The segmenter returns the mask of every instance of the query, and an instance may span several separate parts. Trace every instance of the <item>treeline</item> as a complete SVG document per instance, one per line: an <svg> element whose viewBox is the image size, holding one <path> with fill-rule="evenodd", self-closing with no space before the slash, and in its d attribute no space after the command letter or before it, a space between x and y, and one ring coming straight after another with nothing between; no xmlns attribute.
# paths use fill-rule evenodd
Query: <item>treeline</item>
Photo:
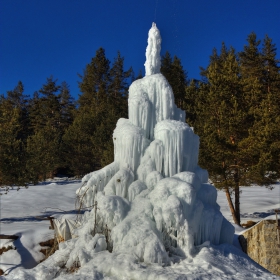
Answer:
<svg viewBox="0 0 280 280"><path fill-rule="evenodd" d="M279 61L276 56L276 47L267 35L262 41L257 39L256 34L252 33L247 37L247 43L242 51L238 53L232 47L228 47L223 43L219 52L215 49L210 57L209 65L205 69L201 68L201 80L192 80L188 82L181 71L171 74L174 67L170 67L172 61L168 52L163 59L163 72L169 80L175 91L176 104L187 111L187 123L194 127L194 132L200 136L200 154L199 161L200 165L208 170L211 179L217 187L225 190L235 223L240 224L239 185L249 185L255 183L268 186L280 178L280 72ZM234 192L234 204L230 196ZM185 91L181 90L183 82L185 86ZM176 65L176 56L172 62Z"/></svg>
<svg viewBox="0 0 280 280"><path fill-rule="evenodd" d="M107 164L113 161L112 132L119 117L127 117L127 102L128 86L134 78L132 69L124 70L124 59L119 52L112 65L106 57L104 49L100 48L80 76L79 88L81 93L76 103L72 97L66 83L59 84L51 76L42 87L30 97L24 94L24 86L20 81L13 91L9 91L0 97L0 185L23 185L52 177L58 173L73 175L82 175Z"/></svg>
<svg viewBox="0 0 280 280"><path fill-rule="evenodd" d="M229 200L232 188L235 192L235 203L232 207L233 214L239 213L239 186L254 183L269 185L279 177L280 167L280 82L279 61L276 56L276 47L267 35L263 40L258 40L255 33L251 33L243 50L237 53L233 48L222 44L220 51L214 49L208 65L205 69L201 68L201 80L189 80L179 58L166 53L162 58L162 72L172 86L176 104L187 112L187 121L200 137L200 165L208 170L215 185L226 190ZM127 97L129 84L134 80L143 76L134 77L132 68L124 71L124 59L119 53L112 64L106 57L104 49L100 48L85 69L79 84L81 94L76 103L72 98L66 83L59 84L52 78L48 78L46 84L30 98L24 95L23 86L20 81L15 89L0 98L0 185L23 184L40 180L60 172L76 175L81 175L103 166L113 161L113 152L112 133L117 121L120 117L127 117Z"/></svg>

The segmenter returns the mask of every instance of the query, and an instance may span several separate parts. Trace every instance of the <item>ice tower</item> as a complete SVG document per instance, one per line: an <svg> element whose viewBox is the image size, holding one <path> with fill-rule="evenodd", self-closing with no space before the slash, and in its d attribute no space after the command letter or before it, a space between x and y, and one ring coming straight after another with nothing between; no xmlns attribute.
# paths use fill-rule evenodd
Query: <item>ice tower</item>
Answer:
<svg viewBox="0 0 280 280"><path fill-rule="evenodd" d="M160 33L154 22L149 32L145 66L146 74L144 78L134 81L129 89L129 119L119 119L113 134L114 150L114 162L102 169L88 174L83 178L84 186L77 190L77 193L87 206L93 205L96 200L99 208L97 215L97 221L93 221L96 215L89 213L85 216L83 228L87 228L89 232L94 224L106 224L112 229L112 235L113 251L130 253L138 257L140 261L164 263L168 263L170 254L178 254L182 256L191 256L196 246L208 241L214 244L227 243L232 243L234 230L232 225L223 217L216 202L217 196L217 190L208 181L208 172L198 167L199 138L185 122L185 112L175 106L172 89L165 77L160 73L161 61L160 57L161 43ZM79 229L76 235L80 235L85 230Z"/></svg>

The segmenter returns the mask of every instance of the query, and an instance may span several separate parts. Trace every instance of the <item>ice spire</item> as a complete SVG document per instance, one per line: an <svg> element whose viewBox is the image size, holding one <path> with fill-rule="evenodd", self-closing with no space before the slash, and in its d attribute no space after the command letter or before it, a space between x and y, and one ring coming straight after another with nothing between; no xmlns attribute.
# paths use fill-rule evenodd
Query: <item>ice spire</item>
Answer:
<svg viewBox="0 0 280 280"><path fill-rule="evenodd" d="M144 65L145 65L146 76L155 74L160 73L161 63L160 50L161 52L161 39L160 32L157 27L155 23L152 23L152 26L148 34L148 45L146 49L146 61Z"/></svg>

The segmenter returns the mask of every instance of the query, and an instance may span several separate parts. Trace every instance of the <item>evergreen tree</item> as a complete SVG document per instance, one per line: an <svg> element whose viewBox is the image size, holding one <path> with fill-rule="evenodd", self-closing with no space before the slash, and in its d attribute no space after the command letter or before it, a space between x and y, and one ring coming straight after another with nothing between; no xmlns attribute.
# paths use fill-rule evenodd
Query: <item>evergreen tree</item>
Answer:
<svg viewBox="0 0 280 280"><path fill-rule="evenodd" d="M251 72L254 73L262 74L257 81L259 90L254 92L254 103L253 107L254 119L254 123L249 132L249 137L243 144L246 149L244 155L255 163L249 171L254 179L254 183L265 185L269 185L279 178L280 168L280 143L279 139L280 133L280 101L279 97L280 89L280 72L279 61L276 57L276 47L267 35L263 43L263 47L260 53L258 53L258 65L251 64Z"/></svg>
<svg viewBox="0 0 280 280"><path fill-rule="evenodd" d="M208 169L211 179L217 187L224 188L226 192L228 200L235 223L240 224L239 193L239 187L244 178L243 171L246 170L246 163L242 162L239 156L242 151L240 150L239 143L243 138L247 136L246 119L246 109L242 100L242 90L240 78L240 71L237 58L233 47L229 51L223 46L220 56L213 59L205 72L206 76L207 82L200 85L199 96L197 107L198 112L195 129L201 137L200 164ZM233 205L230 194L231 189L234 189L235 195L235 205Z"/></svg>
<svg viewBox="0 0 280 280"><path fill-rule="evenodd" d="M240 73L242 77L243 90L245 98L244 100L248 105L249 109L249 113L251 116L252 121L254 121L255 114L258 109L263 98L263 86L262 82L263 74L263 66L262 57L260 52L259 47L261 41L257 39L256 33L251 33L247 39L248 45L245 45L243 51L239 53L240 67Z"/></svg>
<svg viewBox="0 0 280 280"><path fill-rule="evenodd" d="M105 54L105 50L103 48L99 48L96 52L95 58L92 58L91 63L87 65L84 71L84 75L79 75L82 80L79 84L79 87L82 94L78 96L79 98L78 102L81 107L93 106L97 107L105 105L107 100L108 89L110 78L109 74L110 68L110 61L106 58Z"/></svg>
<svg viewBox="0 0 280 280"><path fill-rule="evenodd" d="M0 97L0 164L0 185L7 185L11 186L15 185L25 185L27 181L26 176L26 160L24 140L22 129L22 113L21 108L18 108L18 104L15 105L10 99L13 92L9 92L9 98Z"/></svg>
<svg viewBox="0 0 280 280"><path fill-rule="evenodd" d="M64 124L61 115L62 110L61 109L60 98L58 93L61 89L61 86L57 85L57 81L50 77L39 91L40 95L36 92L30 106L30 120L32 131L32 133L29 137L27 143L28 163L28 167L30 171L32 181L36 182L39 179L45 179L47 176L52 177L56 172L58 168L65 165L63 161L61 150L61 141L63 134Z"/></svg>
<svg viewBox="0 0 280 280"><path fill-rule="evenodd" d="M128 96L128 87L129 89L128 81L132 76L133 70L131 68L126 71L124 69L124 58L120 55L119 51L114 61L109 73L110 77L109 90L109 97L106 110L106 114L101 113L106 116L100 123L100 124L96 129L94 134L96 140L100 138L100 144L95 146L98 147L101 152L100 157L101 161L101 166L105 166L113 161L114 154L112 136L113 131L115 128L117 120L122 117L128 117L128 104L127 100ZM95 152L98 154L98 151Z"/></svg>
<svg viewBox="0 0 280 280"><path fill-rule="evenodd" d="M167 50L164 56L162 56L161 63L161 70L160 70L162 74L163 74L170 84L171 84L172 78L172 66L173 60L170 53Z"/></svg>
<svg viewBox="0 0 280 280"><path fill-rule="evenodd" d="M135 79L136 80L144 78L143 77L142 70L140 69L138 74Z"/></svg>
<svg viewBox="0 0 280 280"><path fill-rule="evenodd" d="M165 52L167 53L162 57L161 64L161 72L165 77L168 81L172 88L174 95L175 100L175 104L180 108L184 108L185 106L185 89L187 85L187 76L185 70L184 70L180 60L176 55L172 60L172 58L169 52Z"/></svg>
<svg viewBox="0 0 280 280"><path fill-rule="evenodd" d="M73 122L75 107L75 103L74 99L70 94L70 92L69 87L65 81L61 85L60 92L58 96L60 108L60 116L59 125L62 135L66 130Z"/></svg>
<svg viewBox="0 0 280 280"><path fill-rule="evenodd" d="M27 165L30 176L30 180L35 183L39 180L44 180L53 176L56 171L61 165L60 141L60 137L58 128L54 127L49 123L41 129L35 132L35 134L29 137L27 141L27 145L28 161Z"/></svg>
<svg viewBox="0 0 280 280"><path fill-rule="evenodd" d="M115 58L114 62L110 70L109 75L110 75L109 92L110 104L112 103L114 110L117 114L116 118L117 117L121 117L119 116L126 117L127 115L127 109L128 103L127 105L128 91L128 85L127 80L131 77L132 73L132 69L131 67L128 71L124 71L124 59L125 58L121 57L120 52L118 52L117 58Z"/></svg>
<svg viewBox="0 0 280 280"><path fill-rule="evenodd" d="M187 85L187 75L181 63L180 59L176 56L175 55L173 60L172 67L172 72L171 76L172 80L172 87L174 95L176 105L180 108L184 108L185 106L185 88Z"/></svg>
<svg viewBox="0 0 280 280"><path fill-rule="evenodd" d="M42 87L39 91L34 93L33 100L31 101L30 112L31 126L34 133L42 129L47 125L50 125L55 128L59 127L60 115L60 109L59 98L57 94L60 89L60 87L55 80L51 77L46 79L47 81Z"/></svg>
<svg viewBox="0 0 280 280"><path fill-rule="evenodd" d="M78 101L79 107L72 126L67 130L63 140L67 147L78 155L79 161L68 157L71 166L74 171L79 172L79 175L86 173L112 162L113 154L113 147L112 134L118 119L127 116L127 106L128 86L127 81L132 75L132 68L124 72L124 59L119 52L111 68L110 61L106 58L104 49L100 48L96 53L96 55L87 66L84 72L84 76L80 76L82 80L79 84L81 94ZM83 167L79 167L82 161Z"/></svg>
<svg viewBox="0 0 280 280"><path fill-rule="evenodd" d="M102 123L106 123L107 115L107 111L110 105L110 84L111 80L110 73L110 61L105 57L105 49L101 48L96 51L96 55L87 66L83 76L80 75L81 81L79 85L82 94L79 97L78 101L79 107L72 126L67 130L63 139L67 146L71 150L80 158L80 162L72 159L70 154L68 158L72 169L79 172L79 175L89 172L100 167L102 154L102 149L105 141L100 135L96 135L96 129L101 126ZM114 96L113 87L111 89L111 96ZM83 167L78 166L83 163ZM117 93L115 98L119 97ZM115 81L116 86L119 84ZM114 70L117 74L117 69Z"/></svg>
<svg viewBox="0 0 280 280"><path fill-rule="evenodd" d="M200 102L199 97L199 81L194 79L193 80L192 79L187 87L186 85L185 92L185 99L184 97L185 103L183 107L183 108L186 112L186 116L187 122L190 126L195 126L195 123L197 118L197 114L199 110L197 107Z"/></svg>
<svg viewBox="0 0 280 280"><path fill-rule="evenodd" d="M255 183L270 185L279 175L279 156L280 152L279 137L279 69L275 46L268 37L265 38L263 50L259 48L260 42L253 33L248 36L248 44L237 56L232 48L228 50L223 43L220 54L214 49L210 59L209 66L200 72L204 76L196 91L194 83L187 91L190 95L196 95L194 107L195 116L194 126L201 139L200 154L200 164L209 171L211 179L217 187L225 189L229 204L235 223L240 224L239 191L239 186ZM232 203L230 194L233 190L236 200Z"/></svg>
<svg viewBox="0 0 280 280"><path fill-rule="evenodd" d="M29 128L29 118L28 111L29 101L29 97L30 96L22 94L24 93L24 87L21 81L19 81L17 85L14 89L15 90L9 91L7 93L7 102L14 108L18 109L19 115L19 122L20 124L19 135L17 135L17 138L19 138L25 143L29 133L30 133Z"/></svg>
<svg viewBox="0 0 280 280"><path fill-rule="evenodd" d="M64 149L64 156L66 160L67 164L73 172L77 175L83 175L97 169L99 165L95 155L93 146L94 144L94 134L96 126L94 115L95 115L94 108L89 108L86 110L82 107L77 112L73 122L66 131L63 137Z"/></svg>

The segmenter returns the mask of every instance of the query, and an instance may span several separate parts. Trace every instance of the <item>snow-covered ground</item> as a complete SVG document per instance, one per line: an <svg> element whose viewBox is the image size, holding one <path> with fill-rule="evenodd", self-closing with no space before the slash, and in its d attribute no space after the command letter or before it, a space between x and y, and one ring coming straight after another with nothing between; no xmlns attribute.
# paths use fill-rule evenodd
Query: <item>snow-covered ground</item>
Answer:
<svg viewBox="0 0 280 280"><path fill-rule="evenodd" d="M271 186L272 190L265 187L261 187L256 185L251 187L242 187L240 197L241 223L245 223L250 220L257 222L271 215L275 215L274 209L280 208L280 183ZM233 221L227 201L225 195L224 191L219 191L217 201L221 208L221 211L225 217L231 222Z"/></svg>
<svg viewBox="0 0 280 280"><path fill-rule="evenodd" d="M13 243L7 240L1 240L1 247L12 244L18 250L11 250L0 255L0 268L14 277L4 276L8 279L28 279L23 269L33 268L45 256L40 251L39 242L48 240L53 237L53 231L49 229L50 222L34 218L40 216L63 215L75 212L75 192L81 185L81 181L58 181L54 180L18 191L12 190L0 196L1 214L0 234L15 234L21 237ZM151 265L139 264L128 255L109 253L105 251L96 254L96 257L79 272L68 276L67 279L79 279L79 273L82 279L176 279L185 276L191 279L278 279L262 270L241 251L236 242L237 247L227 245L211 246L206 246L199 251L193 260L187 259L180 262L174 261L174 265L163 268L157 265ZM273 209L280 207L280 184L276 184L273 190L258 186L241 188L241 216L242 222L249 220L257 221L273 213ZM228 220L232 221L224 191L219 191L217 200L223 214ZM45 275L36 279L48 279ZM107 262L111 263L111 267L106 267ZM103 275L98 271L108 272ZM237 227L237 233L241 230ZM63 279L61 275L58 279Z"/></svg>
<svg viewBox="0 0 280 280"><path fill-rule="evenodd" d="M12 245L18 250L12 250L0 255L0 267L3 271L8 272L18 268L31 268L37 265L38 262L43 259L44 255L40 251L41 248L38 242L46 241L53 238L53 231L49 229L50 223L48 220L40 220L40 218L57 215L58 214L63 215L71 213L75 213L75 202L76 198L75 191L81 185L80 181L56 180L49 181L33 186L29 186L28 189L22 188L17 192L17 188L11 189L6 195L4 189L0 189L0 216L1 220L0 227L0 233L7 235L17 235L21 237L13 243L8 240L0 239L0 248Z"/></svg>

